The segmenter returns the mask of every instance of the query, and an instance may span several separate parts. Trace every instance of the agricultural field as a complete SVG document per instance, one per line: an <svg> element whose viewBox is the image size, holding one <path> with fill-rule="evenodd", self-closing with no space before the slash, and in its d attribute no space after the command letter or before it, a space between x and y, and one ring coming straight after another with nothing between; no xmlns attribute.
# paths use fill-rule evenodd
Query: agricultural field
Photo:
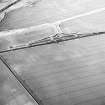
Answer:
<svg viewBox="0 0 105 105"><path fill-rule="evenodd" d="M0 18L0 105L105 105L105 18L105 0L44 0L21 0L15 4L2 12L1 11ZM14 1L10 0L11 1L7 2L0 1L2 5L0 8L1 9Z"/></svg>

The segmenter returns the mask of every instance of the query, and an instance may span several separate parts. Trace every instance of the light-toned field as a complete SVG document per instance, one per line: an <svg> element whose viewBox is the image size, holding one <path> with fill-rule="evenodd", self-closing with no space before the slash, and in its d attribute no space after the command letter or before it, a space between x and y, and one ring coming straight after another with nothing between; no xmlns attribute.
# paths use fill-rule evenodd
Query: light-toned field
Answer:
<svg viewBox="0 0 105 105"><path fill-rule="evenodd" d="M0 24L0 29L2 30L18 28L27 27L29 26L42 24L48 22L53 22L67 18L69 18L76 15L88 12L92 10L105 7L105 1L103 0L81 0L83 1L79 0L52 0L54 1L50 0L43 0L39 2L31 7L26 7L15 10L8 13L7 14L3 20Z"/></svg>

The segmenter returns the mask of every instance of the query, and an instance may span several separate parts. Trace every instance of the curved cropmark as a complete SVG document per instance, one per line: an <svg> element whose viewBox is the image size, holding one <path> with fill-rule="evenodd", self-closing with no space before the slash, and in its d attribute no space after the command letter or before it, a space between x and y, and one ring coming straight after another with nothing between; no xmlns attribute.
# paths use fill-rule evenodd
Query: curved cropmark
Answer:
<svg viewBox="0 0 105 105"><path fill-rule="evenodd" d="M5 14L3 13L1 14L0 15L0 21L4 18Z"/></svg>

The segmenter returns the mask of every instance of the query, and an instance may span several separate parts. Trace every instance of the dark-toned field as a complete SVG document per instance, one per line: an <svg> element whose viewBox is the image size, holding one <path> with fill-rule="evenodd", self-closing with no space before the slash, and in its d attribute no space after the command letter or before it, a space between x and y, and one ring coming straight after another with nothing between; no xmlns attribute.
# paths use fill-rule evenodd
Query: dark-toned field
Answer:
<svg viewBox="0 0 105 105"><path fill-rule="evenodd" d="M17 80L11 73L5 65L0 61L0 105L37 105L32 98L26 91L22 86Z"/></svg>

